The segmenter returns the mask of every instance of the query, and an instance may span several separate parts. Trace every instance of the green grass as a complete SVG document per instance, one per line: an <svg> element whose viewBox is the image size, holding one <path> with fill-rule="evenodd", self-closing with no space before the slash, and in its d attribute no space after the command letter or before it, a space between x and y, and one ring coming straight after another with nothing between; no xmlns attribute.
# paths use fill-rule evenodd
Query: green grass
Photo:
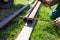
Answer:
<svg viewBox="0 0 60 40"><path fill-rule="evenodd" d="M33 31L31 36L30 39L31 40L60 40L60 28L55 26L53 26L55 25L51 23L53 22L42 21L44 20L38 20L36 23L36 24ZM50 9L46 7L42 6L41 10L40 8L38 12L39 13L38 18L40 18L46 20L50 20L49 14L50 16L51 9Z"/></svg>
<svg viewBox="0 0 60 40"><path fill-rule="evenodd" d="M25 23L26 22L22 21L24 20L18 17L14 18L10 24L9 24L7 29L2 31L0 30L1 31L0 34L0 40L15 40L22 29L24 27ZM29 6L21 13L23 14L19 14L23 16L27 13L28 9L29 11L30 6Z"/></svg>
<svg viewBox="0 0 60 40"><path fill-rule="evenodd" d="M24 5L28 3L28 2L32 0L24 0L26 1L22 0L15 0L14 3L15 5L19 4L23 4Z"/></svg>
<svg viewBox="0 0 60 40"><path fill-rule="evenodd" d="M22 20L24 19L22 19L18 17L16 19L15 17L9 25L7 29L0 32L0 40L15 40L19 33L22 29L24 26L25 22ZM23 11L21 15L26 14L28 10L30 7L27 8Z"/></svg>
<svg viewBox="0 0 60 40"><path fill-rule="evenodd" d="M44 20L39 20L37 21L31 36L30 39L31 40L60 40L60 28L53 25L52 22L42 21ZM24 20L18 17L16 18L14 18L11 23L12 24L9 24L8 28L5 30L1 32L0 33L0 40L15 40L19 33L22 29L25 23L26 22L22 21ZM41 10L40 8L38 12L39 13L38 18L40 18L46 20L50 20L49 13L50 15L51 9L49 8L45 8L47 7L42 6ZM20 15L24 16L25 15L30 7L29 7L22 12L23 14ZM18 3L20 2L17 2L18 1L16 0L16 3L17 1L16 6L17 4ZM23 2L22 4L24 4ZM18 6L18 7L19 7L20 6Z"/></svg>

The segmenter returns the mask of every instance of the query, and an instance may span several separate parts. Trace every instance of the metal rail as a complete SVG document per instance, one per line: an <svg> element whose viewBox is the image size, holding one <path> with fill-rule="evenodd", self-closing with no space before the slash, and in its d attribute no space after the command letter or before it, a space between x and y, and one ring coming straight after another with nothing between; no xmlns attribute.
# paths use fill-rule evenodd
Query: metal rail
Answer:
<svg viewBox="0 0 60 40"><path fill-rule="evenodd" d="M26 20L27 22L27 17L29 16L36 5L38 1L35 1L32 6L28 11L26 15L25 16L21 16L21 14L19 17L24 19L24 22Z"/></svg>
<svg viewBox="0 0 60 40"><path fill-rule="evenodd" d="M20 16L18 17L22 18L28 22L30 22L30 24L33 20L37 20L37 18L35 18L37 12L39 8L40 6L41 8L41 2L39 0L37 3L36 1L33 5L33 6L28 12L25 16Z"/></svg>
<svg viewBox="0 0 60 40"><path fill-rule="evenodd" d="M36 20L31 23L33 24L30 24L26 23L24 27L18 36L15 40L29 40L29 38L33 29L33 28L35 24Z"/></svg>
<svg viewBox="0 0 60 40"><path fill-rule="evenodd" d="M26 16L24 17L27 18L28 17L36 5L37 3L37 1L35 1L33 5L29 11L28 12Z"/></svg>
<svg viewBox="0 0 60 40"><path fill-rule="evenodd" d="M31 34L35 24L36 20L33 21L31 20L32 22L31 24L29 20L31 19L29 19L28 18L32 17L30 18L36 18L38 13L37 12L37 11L40 6L41 2L38 1L38 2L34 8L27 19L28 22L27 21L24 27L16 39L17 40L29 40ZM32 15L33 14L35 15Z"/></svg>
<svg viewBox="0 0 60 40"><path fill-rule="evenodd" d="M0 22L0 28L4 27L7 23L8 23L14 18L18 15L21 14L22 11L26 8L32 3L34 2L34 0L30 2L21 8L17 11L15 12L4 20Z"/></svg>
<svg viewBox="0 0 60 40"><path fill-rule="evenodd" d="M27 19L28 22L32 22L35 17L38 10L41 4L41 2L39 0L37 4L35 7Z"/></svg>

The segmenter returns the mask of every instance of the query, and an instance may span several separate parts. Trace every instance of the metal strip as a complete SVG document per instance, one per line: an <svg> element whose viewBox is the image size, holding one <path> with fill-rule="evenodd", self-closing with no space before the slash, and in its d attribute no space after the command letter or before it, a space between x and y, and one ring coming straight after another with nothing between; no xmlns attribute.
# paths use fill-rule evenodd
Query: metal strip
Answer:
<svg viewBox="0 0 60 40"><path fill-rule="evenodd" d="M35 22L32 22L32 24L26 23L24 27L20 33L19 34L17 38L15 39L18 40L29 40L31 34L35 23L37 21L33 21Z"/></svg>

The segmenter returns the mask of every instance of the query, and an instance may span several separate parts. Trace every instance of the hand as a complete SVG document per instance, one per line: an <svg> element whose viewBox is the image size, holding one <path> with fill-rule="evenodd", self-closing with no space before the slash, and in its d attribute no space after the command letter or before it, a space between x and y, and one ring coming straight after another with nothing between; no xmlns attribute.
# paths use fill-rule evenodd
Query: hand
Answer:
<svg viewBox="0 0 60 40"><path fill-rule="evenodd" d="M57 20L54 20L56 26L60 27L60 17L58 18L55 19Z"/></svg>

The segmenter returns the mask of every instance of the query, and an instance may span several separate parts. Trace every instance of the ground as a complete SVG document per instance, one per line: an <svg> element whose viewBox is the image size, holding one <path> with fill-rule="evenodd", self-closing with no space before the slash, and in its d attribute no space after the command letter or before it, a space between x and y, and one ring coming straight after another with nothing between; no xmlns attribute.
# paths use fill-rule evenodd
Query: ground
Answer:
<svg viewBox="0 0 60 40"><path fill-rule="evenodd" d="M60 27L56 27L53 22L44 21L42 20L38 20L36 23L36 24L32 33L32 36L31 34L30 40L60 40ZM46 20L50 20L50 15L49 17L51 10L51 9L43 6L42 7L38 12L39 13L38 18L40 18Z"/></svg>
<svg viewBox="0 0 60 40"><path fill-rule="evenodd" d="M11 23L8 25L8 28L6 30L4 30L3 29L2 30L0 29L0 40L15 40L17 38L18 34L19 34L23 27L24 26L25 22L23 21L24 20L18 17L15 18L11 21ZM25 15L30 7L29 5L22 13L22 14L21 14L22 16ZM25 1L27 4L28 0ZM23 0L20 0L20 2ZM19 5L18 7L20 7ZM24 3L24 2L23 2ZM20 3L21 4L21 3ZM17 5L17 4L16 4ZM25 4L24 5L25 5ZM16 8L16 7L15 7Z"/></svg>
<svg viewBox="0 0 60 40"><path fill-rule="evenodd" d="M43 21L44 20L51 20L50 19L50 17L49 16L52 9L51 9L48 7L42 6L40 10L39 8L38 14L38 18L44 19L43 20L38 20L37 21L35 26L31 35L30 40L60 40L60 27L57 27L53 25L55 24L51 22ZM24 20L18 17L16 18L14 18L11 23L12 24L9 24L8 28L6 30L2 31L0 30L1 31L0 34L0 40L15 40L19 33L22 29L25 23L26 22L22 21ZM25 15L30 7L29 7L22 12L23 14L20 15ZM15 0L17 1L19 0ZM24 4L23 2L22 4ZM22 0L22 1L23 1L24 0ZM19 3L19 2L18 1L18 3ZM16 2L16 4L17 4L17 3Z"/></svg>

